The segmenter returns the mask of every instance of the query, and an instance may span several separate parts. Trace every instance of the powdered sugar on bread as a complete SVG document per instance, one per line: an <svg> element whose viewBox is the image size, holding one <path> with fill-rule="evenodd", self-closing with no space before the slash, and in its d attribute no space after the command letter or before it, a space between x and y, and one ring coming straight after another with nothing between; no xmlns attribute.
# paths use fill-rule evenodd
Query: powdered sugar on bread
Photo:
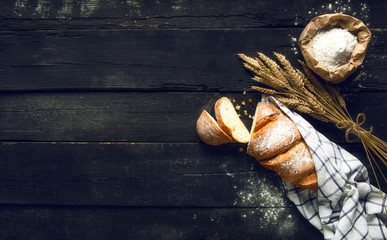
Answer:
<svg viewBox="0 0 387 240"><path fill-rule="evenodd" d="M248 154L249 154L260 160L266 159L274 156L284 152L290 148L293 144L301 139L301 136L297 129L295 125L289 118L282 114L279 118L267 124L256 132L252 134L248 147Z"/></svg>
<svg viewBox="0 0 387 240"><path fill-rule="evenodd" d="M231 101L227 97L223 97L215 103L215 110L216 120L213 118L204 110L197 123L197 132L200 139L205 142L212 145L218 145L230 142L237 142L244 143L248 142L247 153L256 158L263 167L273 170L282 178L300 187L307 189L317 190L317 175L310 151L297 128L290 118L285 115L281 110L268 103L260 102L257 106L252 127L250 133L240 119Z"/></svg>
<svg viewBox="0 0 387 240"><path fill-rule="evenodd" d="M313 160L308 148L303 140L296 145L288 151L277 158L284 158L278 165L277 172L281 177L289 181L296 183L296 184L304 178L309 175L315 170Z"/></svg>
<svg viewBox="0 0 387 240"><path fill-rule="evenodd" d="M266 103L258 105L255 116L256 126L252 128L252 132L247 151L248 154L256 158L263 167L273 170L282 178L300 187L308 189L317 190L317 177L313 160L310 152L295 124L283 113L279 109L272 105ZM278 112L272 112L275 108Z"/></svg>

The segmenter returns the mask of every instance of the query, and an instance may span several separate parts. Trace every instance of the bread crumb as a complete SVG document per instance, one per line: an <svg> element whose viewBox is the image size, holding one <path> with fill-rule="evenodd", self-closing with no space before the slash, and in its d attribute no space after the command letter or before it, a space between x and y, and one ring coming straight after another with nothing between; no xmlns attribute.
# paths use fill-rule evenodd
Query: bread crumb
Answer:
<svg viewBox="0 0 387 240"><path fill-rule="evenodd" d="M237 101L234 99L232 99L232 102L235 103Z"/></svg>
<svg viewBox="0 0 387 240"><path fill-rule="evenodd" d="M246 95L246 90L243 90L243 95Z"/></svg>
<svg viewBox="0 0 387 240"><path fill-rule="evenodd" d="M246 105L245 101L242 101L241 103L242 105Z"/></svg>
<svg viewBox="0 0 387 240"><path fill-rule="evenodd" d="M250 104L252 101L252 99L247 100L249 101Z"/></svg>
<svg viewBox="0 0 387 240"><path fill-rule="evenodd" d="M235 108L238 112L239 111L241 107L242 106L236 105Z"/></svg>
<svg viewBox="0 0 387 240"><path fill-rule="evenodd" d="M241 117L241 114L238 114L238 117Z"/></svg>
<svg viewBox="0 0 387 240"><path fill-rule="evenodd" d="M245 150L243 148L239 148L239 152L243 152Z"/></svg>
<svg viewBox="0 0 387 240"><path fill-rule="evenodd" d="M252 115L250 113L248 117L251 119L252 119Z"/></svg>
<svg viewBox="0 0 387 240"><path fill-rule="evenodd" d="M248 115L247 110L244 110L244 114L247 116Z"/></svg>

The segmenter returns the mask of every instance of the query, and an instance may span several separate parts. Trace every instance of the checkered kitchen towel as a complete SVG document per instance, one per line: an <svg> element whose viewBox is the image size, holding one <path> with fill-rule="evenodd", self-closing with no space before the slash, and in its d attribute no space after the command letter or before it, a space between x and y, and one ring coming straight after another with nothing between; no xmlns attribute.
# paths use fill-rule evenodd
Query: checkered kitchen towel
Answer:
<svg viewBox="0 0 387 240"><path fill-rule="evenodd" d="M363 164L355 157L339 146L329 140L324 136L313 128L308 122L295 112L291 111L273 98L270 98L293 120L311 151L317 172L318 180L318 191L315 191L302 189L288 182L284 181L287 196L296 206L304 217L312 224L323 233L325 239L347 239L351 240L360 239L387 239L387 215L384 211L382 197L379 189L371 185L369 181L367 170ZM386 199L384 192L382 196Z"/></svg>

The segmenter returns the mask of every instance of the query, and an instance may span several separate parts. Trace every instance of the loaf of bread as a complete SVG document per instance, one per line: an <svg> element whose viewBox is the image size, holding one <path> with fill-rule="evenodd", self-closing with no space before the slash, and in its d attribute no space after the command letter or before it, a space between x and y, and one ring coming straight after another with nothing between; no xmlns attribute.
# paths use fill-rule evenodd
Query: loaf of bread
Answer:
<svg viewBox="0 0 387 240"><path fill-rule="evenodd" d="M257 107L251 132L250 140L248 144L247 153L256 158L263 167L273 170L282 178L300 187L308 189L317 190L317 176L311 154L295 124L284 114L277 108L267 103L260 102Z"/></svg>
<svg viewBox="0 0 387 240"><path fill-rule="evenodd" d="M249 132L239 117L231 101L225 97L221 97L215 104L215 111L216 121L205 109L201 114L196 124L196 130L199 137L203 142L212 145L219 145L233 142L248 143L247 153L257 159L260 164L266 168L275 171L282 178L296 185L306 189L317 190L317 176L311 154L308 148L296 126L280 109L270 104L262 102L258 103L253 120L252 128Z"/></svg>
<svg viewBox="0 0 387 240"><path fill-rule="evenodd" d="M261 128L269 122L274 120L280 116L281 115L281 111L277 108L269 104L262 103L258 103L254 116L252 125L250 133L250 135L254 132ZM263 109L262 106L266 106Z"/></svg>

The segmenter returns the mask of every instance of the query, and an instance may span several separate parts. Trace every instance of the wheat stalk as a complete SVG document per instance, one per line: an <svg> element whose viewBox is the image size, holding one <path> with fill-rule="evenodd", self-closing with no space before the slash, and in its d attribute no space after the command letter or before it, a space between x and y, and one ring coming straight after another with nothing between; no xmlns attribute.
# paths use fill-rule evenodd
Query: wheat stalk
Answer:
<svg viewBox="0 0 387 240"><path fill-rule="evenodd" d="M344 99L340 94L337 88L322 81L312 72L304 62L299 61L304 72L294 68L284 55L277 53L273 53L281 66L271 59L262 53L258 53L258 57L254 58L249 57L244 54L237 54L244 62L245 67L253 72L255 76L252 78L257 82L266 86L253 86L252 89L274 96L277 100L291 108L309 115L319 120L334 123L338 128L345 129L345 137L348 142L352 142L349 135L354 134L361 140L377 182L379 189L381 189L375 170L374 163L379 170L387 184L387 181L379 166L377 158L387 167L387 143L379 138L372 134L372 128L368 131L361 127L366 120L364 113L359 113L354 122L347 109ZM385 209L387 213L387 206L384 202Z"/></svg>

